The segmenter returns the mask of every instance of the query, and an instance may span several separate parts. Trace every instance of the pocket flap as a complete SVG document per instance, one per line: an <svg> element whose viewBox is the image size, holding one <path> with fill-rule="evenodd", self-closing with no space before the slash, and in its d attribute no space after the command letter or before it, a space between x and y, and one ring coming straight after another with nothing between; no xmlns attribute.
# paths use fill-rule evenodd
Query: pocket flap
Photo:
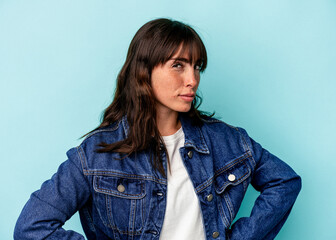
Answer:
<svg viewBox="0 0 336 240"><path fill-rule="evenodd" d="M216 193L220 194L223 193L227 186L232 185L234 186L239 184L249 177L251 173L251 171L245 160L236 163L228 168L224 168L224 170L219 172L215 179L214 183L215 185L215 189Z"/></svg>
<svg viewBox="0 0 336 240"><path fill-rule="evenodd" d="M133 199L139 199L143 198L146 194L145 193L145 183L143 180L133 179L120 178L105 176L94 176L94 190L97 192L122 198Z"/></svg>

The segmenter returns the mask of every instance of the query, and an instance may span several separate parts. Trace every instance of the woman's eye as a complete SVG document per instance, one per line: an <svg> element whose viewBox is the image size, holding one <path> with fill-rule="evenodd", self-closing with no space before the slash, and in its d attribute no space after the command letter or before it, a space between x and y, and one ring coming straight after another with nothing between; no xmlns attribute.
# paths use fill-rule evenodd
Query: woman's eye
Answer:
<svg viewBox="0 0 336 240"><path fill-rule="evenodd" d="M172 67L175 68L181 68L184 66L180 63L174 63Z"/></svg>
<svg viewBox="0 0 336 240"><path fill-rule="evenodd" d="M194 67L195 69L196 70L201 71L202 69L202 64L198 64L196 63Z"/></svg>

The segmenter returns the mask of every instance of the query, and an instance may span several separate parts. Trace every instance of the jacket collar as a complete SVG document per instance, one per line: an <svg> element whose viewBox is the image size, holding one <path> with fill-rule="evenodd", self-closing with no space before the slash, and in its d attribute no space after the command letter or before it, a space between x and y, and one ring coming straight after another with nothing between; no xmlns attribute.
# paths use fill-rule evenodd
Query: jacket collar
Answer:
<svg viewBox="0 0 336 240"><path fill-rule="evenodd" d="M123 128L125 136L128 136L129 128L128 119L127 121L127 117L128 116L124 115L121 120L121 121Z"/></svg>
<svg viewBox="0 0 336 240"><path fill-rule="evenodd" d="M197 151L201 153L208 154L210 153L202 132L199 126L197 126L192 123L192 119L184 114L179 114L179 120L181 121L182 127L185 137L185 147L191 147L195 149Z"/></svg>
<svg viewBox="0 0 336 240"><path fill-rule="evenodd" d="M202 132L199 126L197 126L192 123L192 119L184 114L179 114L179 120L181 121L182 127L185 137L185 142L184 146L187 147L191 147L195 149L197 151L201 153L208 154L210 153ZM125 135L126 136L128 135L129 127L127 119L127 117L123 115L122 120L121 120Z"/></svg>

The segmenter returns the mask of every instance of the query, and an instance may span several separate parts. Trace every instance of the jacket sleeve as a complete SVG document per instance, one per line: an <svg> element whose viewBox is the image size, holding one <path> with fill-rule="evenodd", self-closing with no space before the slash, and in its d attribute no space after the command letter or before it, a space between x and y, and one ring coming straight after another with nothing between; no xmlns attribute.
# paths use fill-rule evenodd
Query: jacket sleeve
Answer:
<svg viewBox="0 0 336 240"><path fill-rule="evenodd" d="M245 142L252 154L255 165L251 181L252 186L260 193L254 204L250 217L239 218L232 226L229 232L229 240L265 240L274 239L277 234L285 222L300 191L301 187L301 178L296 174L292 168L275 156L261 147L262 146L248 136L245 130L239 129L243 134Z"/></svg>
<svg viewBox="0 0 336 240"><path fill-rule="evenodd" d="M35 239L33 240L43 239L74 240L85 239L82 235L73 231L67 231L62 228L63 224L78 210L86 203L89 197L90 193L89 185L83 173L80 163L79 155L75 147L67 152L68 160L61 164L57 172L48 180L42 184L41 189L33 193L21 212L15 227L14 234L14 239L22 240Z"/></svg>

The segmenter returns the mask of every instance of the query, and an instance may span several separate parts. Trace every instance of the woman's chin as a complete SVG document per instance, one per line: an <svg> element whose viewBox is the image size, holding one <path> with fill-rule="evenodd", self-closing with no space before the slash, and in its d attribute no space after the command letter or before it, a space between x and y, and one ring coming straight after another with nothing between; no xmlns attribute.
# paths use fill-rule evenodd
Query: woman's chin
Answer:
<svg viewBox="0 0 336 240"><path fill-rule="evenodd" d="M187 106L185 107L180 109L178 112L183 112L181 113L185 112L189 112L191 108L191 106Z"/></svg>

